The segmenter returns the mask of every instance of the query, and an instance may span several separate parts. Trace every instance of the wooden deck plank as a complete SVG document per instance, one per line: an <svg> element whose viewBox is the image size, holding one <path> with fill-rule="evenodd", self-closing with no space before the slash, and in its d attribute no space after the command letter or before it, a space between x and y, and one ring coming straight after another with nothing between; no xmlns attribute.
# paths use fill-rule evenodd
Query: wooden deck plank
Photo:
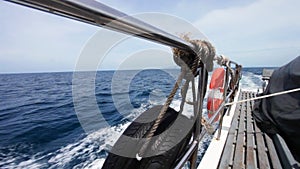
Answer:
<svg viewBox="0 0 300 169"><path fill-rule="evenodd" d="M237 105L231 127L229 130L229 134L219 163L218 168L245 168L254 169L258 168L261 169L270 168L281 169L282 167L280 161L278 157L272 140L258 128L252 115L254 100L249 102L241 103ZM241 92L239 100L255 97L255 93L251 92Z"/></svg>
<svg viewBox="0 0 300 169"><path fill-rule="evenodd" d="M248 102L246 103L247 107L247 116L246 114L247 122L247 136L246 138L247 142L247 146L246 153L247 151L246 160L246 164L248 169L253 169L257 168L257 162L256 149L254 133L254 123L253 118L251 112L251 102ZM249 97L251 97L251 95L252 94L248 93Z"/></svg>
<svg viewBox="0 0 300 169"><path fill-rule="evenodd" d="M268 135L264 134L264 136L268 152L267 152L269 156L269 159L270 167L276 169L282 169L282 168L279 157L278 156L274 145L272 140L271 139ZM254 101L251 101L251 107L253 111ZM254 93L252 93L252 97L255 97Z"/></svg>
<svg viewBox="0 0 300 169"><path fill-rule="evenodd" d="M238 126L238 118L240 115L241 105L243 104L239 103L238 104L235 111L235 112L230 129L229 130L228 138L227 138L223 153L222 154L221 160L220 160L218 168L222 169L227 168L231 166L232 168L233 156L235 146L236 138L236 133ZM243 99L242 93L241 95L240 93L239 100Z"/></svg>
<svg viewBox="0 0 300 169"><path fill-rule="evenodd" d="M280 164L280 159L279 159L274 146L273 142L269 136L265 135L266 142L268 147L269 155L270 155L271 165L272 165L271 168L278 169L282 169L281 162Z"/></svg>
<svg viewBox="0 0 300 169"><path fill-rule="evenodd" d="M244 104L242 104L241 112L240 114L239 121L239 125L237 135L236 147L234 155L233 168L234 169L246 168L245 167L245 162L244 164L245 158L245 144L246 146L245 139L245 123L246 105ZM243 93L245 99L247 99L247 97L246 93Z"/></svg>
<svg viewBox="0 0 300 169"><path fill-rule="evenodd" d="M218 131L216 131L206 151L206 152L201 160L200 164L198 165L197 169L213 169L217 168L221 159L226 142L227 138L228 138L229 130L232 125L236 109L238 105L239 104L233 104L230 109L228 109L223 118L222 127L217 130L221 130L221 134L218 140ZM235 102L238 101L238 97L240 96L240 91L241 90L237 91L237 96L234 100Z"/></svg>
<svg viewBox="0 0 300 169"><path fill-rule="evenodd" d="M264 133L262 132L261 131L257 126L254 120L254 127L256 139L257 148L258 152L258 160L259 158L258 165L259 165L258 167L262 169L269 168L271 168L269 162L268 157L266 144L264 138Z"/></svg>

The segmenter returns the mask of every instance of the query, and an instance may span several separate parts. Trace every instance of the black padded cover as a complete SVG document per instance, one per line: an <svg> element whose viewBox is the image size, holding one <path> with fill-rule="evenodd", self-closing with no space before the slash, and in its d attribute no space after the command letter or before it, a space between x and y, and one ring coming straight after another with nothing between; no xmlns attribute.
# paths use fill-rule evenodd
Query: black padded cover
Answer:
<svg viewBox="0 0 300 169"><path fill-rule="evenodd" d="M300 161L300 91L292 93L271 97L267 98L256 101L253 114L257 124L264 133L271 134L278 133L283 137L294 157L298 161ZM279 68L274 71L270 79L270 81L263 95L275 93L292 89L300 88L300 55L298 57L286 65Z"/></svg>

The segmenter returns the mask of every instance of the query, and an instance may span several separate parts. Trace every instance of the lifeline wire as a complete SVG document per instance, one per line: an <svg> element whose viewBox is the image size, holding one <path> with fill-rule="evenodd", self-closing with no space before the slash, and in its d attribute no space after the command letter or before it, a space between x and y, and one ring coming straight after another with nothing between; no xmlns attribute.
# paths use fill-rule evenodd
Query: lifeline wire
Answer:
<svg viewBox="0 0 300 169"><path fill-rule="evenodd" d="M241 103L249 101L261 99L271 97L285 94L295 92L300 91L300 88L295 88L297 89L293 89L285 91L274 93L267 95L257 97L248 99L242 100L236 102L226 103L225 106L229 106L234 104Z"/></svg>

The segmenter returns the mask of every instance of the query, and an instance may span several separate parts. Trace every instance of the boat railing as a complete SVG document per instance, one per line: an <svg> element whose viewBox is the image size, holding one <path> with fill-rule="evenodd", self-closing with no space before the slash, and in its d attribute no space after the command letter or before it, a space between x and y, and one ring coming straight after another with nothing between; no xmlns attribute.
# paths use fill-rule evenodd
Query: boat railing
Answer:
<svg viewBox="0 0 300 169"><path fill-rule="evenodd" d="M214 60L226 70L225 89L223 101L213 118L208 121L208 125L212 124L216 117L220 115L219 123L219 127L222 126L222 118L224 114L224 110L229 108L224 104L233 99L239 85L239 81L241 77L241 66L235 62L228 59L220 55L216 55L214 49L209 42L203 41L198 45L185 40L171 34L133 17L127 15L121 12L96 1L76 0L5 0L7 1L15 3L54 14L102 27L120 32L148 40L157 43L165 45L178 50L183 51L188 60L192 58L196 58L197 62L187 67L193 70L192 71L193 77L188 80L185 79L186 84L192 81L193 89L195 89L195 83L194 85L195 76L198 76L198 90L193 90L193 94L196 99L193 101L195 120L193 136L193 139L190 144L177 162L176 168L181 168L188 160L190 163L192 168L196 168L196 164L198 145L203 136L209 131L203 124L202 112L204 99L208 82L208 68L210 70ZM174 91L178 90L180 86L175 84ZM191 75L185 72L186 77ZM183 100L183 105L187 100ZM182 66L182 71L185 70ZM209 62L203 60L209 60Z"/></svg>
<svg viewBox="0 0 300 169"><path fill-rule="evenodd" d="M198 146L199 142L203 139L205 135L209 133L212 134L215 130L214 128L212 132L212 130L211 125L212 127L215 122L217 117L220 117L218 121L217 120L217 125L216 129L222 127L222 123L224 114L226 108L228 113L230 109L230 107L226 106L226 103L231 102L234 97L236 93L236 92L239 88L239 83L241 76L241 69L242 67L236 63L232 61L228 61L219 65L224 66L224 67L226 71L225 83L225 87L224 98L221 104L215 113L206 123L207 124L202 124L202 126L198 127L199 132L195 132L197 133L193 134L197 137L194 137L193 141L180 160L175 168L175 169L179 169L183 167L187 161L190 161L191 168L196 167L196 159L192 157L198 152ZM218 136L217 138L218 140L221 134L221 130L222 129L218 130ZM200 124L203 119L203 117L202 116L196 124ZM203 127L205 126L211 126L209 127ZM207 86L207 81L205 83ZM202 79L206 79L204 78L202 77Z"/></svg>
<svg viewBox="0 0 300 169"><path fill-rule="evenodd" d="M157 28L145 22L135 18L126 14L101 3L93 0L86 1L86 0L24 0L4 0L32 8L53 14L65 17L86 23L97 26L127 34L156 42L161 44L180 49L192 52L194 47L193 45L176 36Z"/></svg>

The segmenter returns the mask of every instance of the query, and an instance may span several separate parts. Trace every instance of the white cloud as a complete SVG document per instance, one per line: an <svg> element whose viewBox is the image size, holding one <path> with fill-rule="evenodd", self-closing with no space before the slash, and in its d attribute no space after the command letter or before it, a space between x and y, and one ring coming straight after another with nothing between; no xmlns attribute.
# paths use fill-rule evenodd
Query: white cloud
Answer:
<svg viewBox="0 0 300 169"><path fill-rule="evenodd" d="M172 3L168 6L164 6L163 4L150 2L141 4L140 1L125 2L117 0L110 1L104 0L106 4L130 14L154 9L158 12L164 12L188 19L189 21L196 20L195 24L213 43L221 54L225 54L238 61L240 60L249 65L257 65L259 59L252 59L257 57L268 59L275 57L272 61L271 65L279 65L282 61L286 57L295 57L299 51L300 41L297 35L300 33L300 10L300 1L296 0L265 0L252 2L252 0L223 2L199 0L195 2L180 0L172 2L168 1L163 3ZM22 71L41 70L53 71L62 70L69 70L73 68L77 57L85 44L98 28L64 18L55 16L17 5L1 1L0 4L0 63L8 64L0 67L0 72L8 70ZM170 31L170 27L176 28L181 26L176 22L174 23L162 21L168 26L165 30ZM116 65L117 60L122 58L116 55L115 59L110 61L111 63L107 64L107 68ZM160 26L157 19L155 25ZM178 31L174 33L182 33L182 31ZM202 17L197 20L200 15Z"/></svg>
<svg viewBox="0 0 300 169"><path fill-rule="evenodd" d="M284 57L295 58L300 50L296 48L300 45L300 40L298 36L300 33L300 10L299 12L300 5L300 1L296 0L260 0L246 6L221 9L212 11L194 23L196 26L207 35L210 40L214 43L221 53L228 53L236 60L241 59L248 65L259 64L259 60L261 59L265 62L273 57L282 57L282 55L287 55ZM290 60L285 58L284 60L275 59L271 64L276 65L281 65L281 61ZM261 49L275 49L273 50L263 50ZM245 50L245 54L241 52ZM253 52L249 52L250 49ZM235 51L241 51L239 52L233 52ZM261 51L265 51L262 54Z"/></svg>

